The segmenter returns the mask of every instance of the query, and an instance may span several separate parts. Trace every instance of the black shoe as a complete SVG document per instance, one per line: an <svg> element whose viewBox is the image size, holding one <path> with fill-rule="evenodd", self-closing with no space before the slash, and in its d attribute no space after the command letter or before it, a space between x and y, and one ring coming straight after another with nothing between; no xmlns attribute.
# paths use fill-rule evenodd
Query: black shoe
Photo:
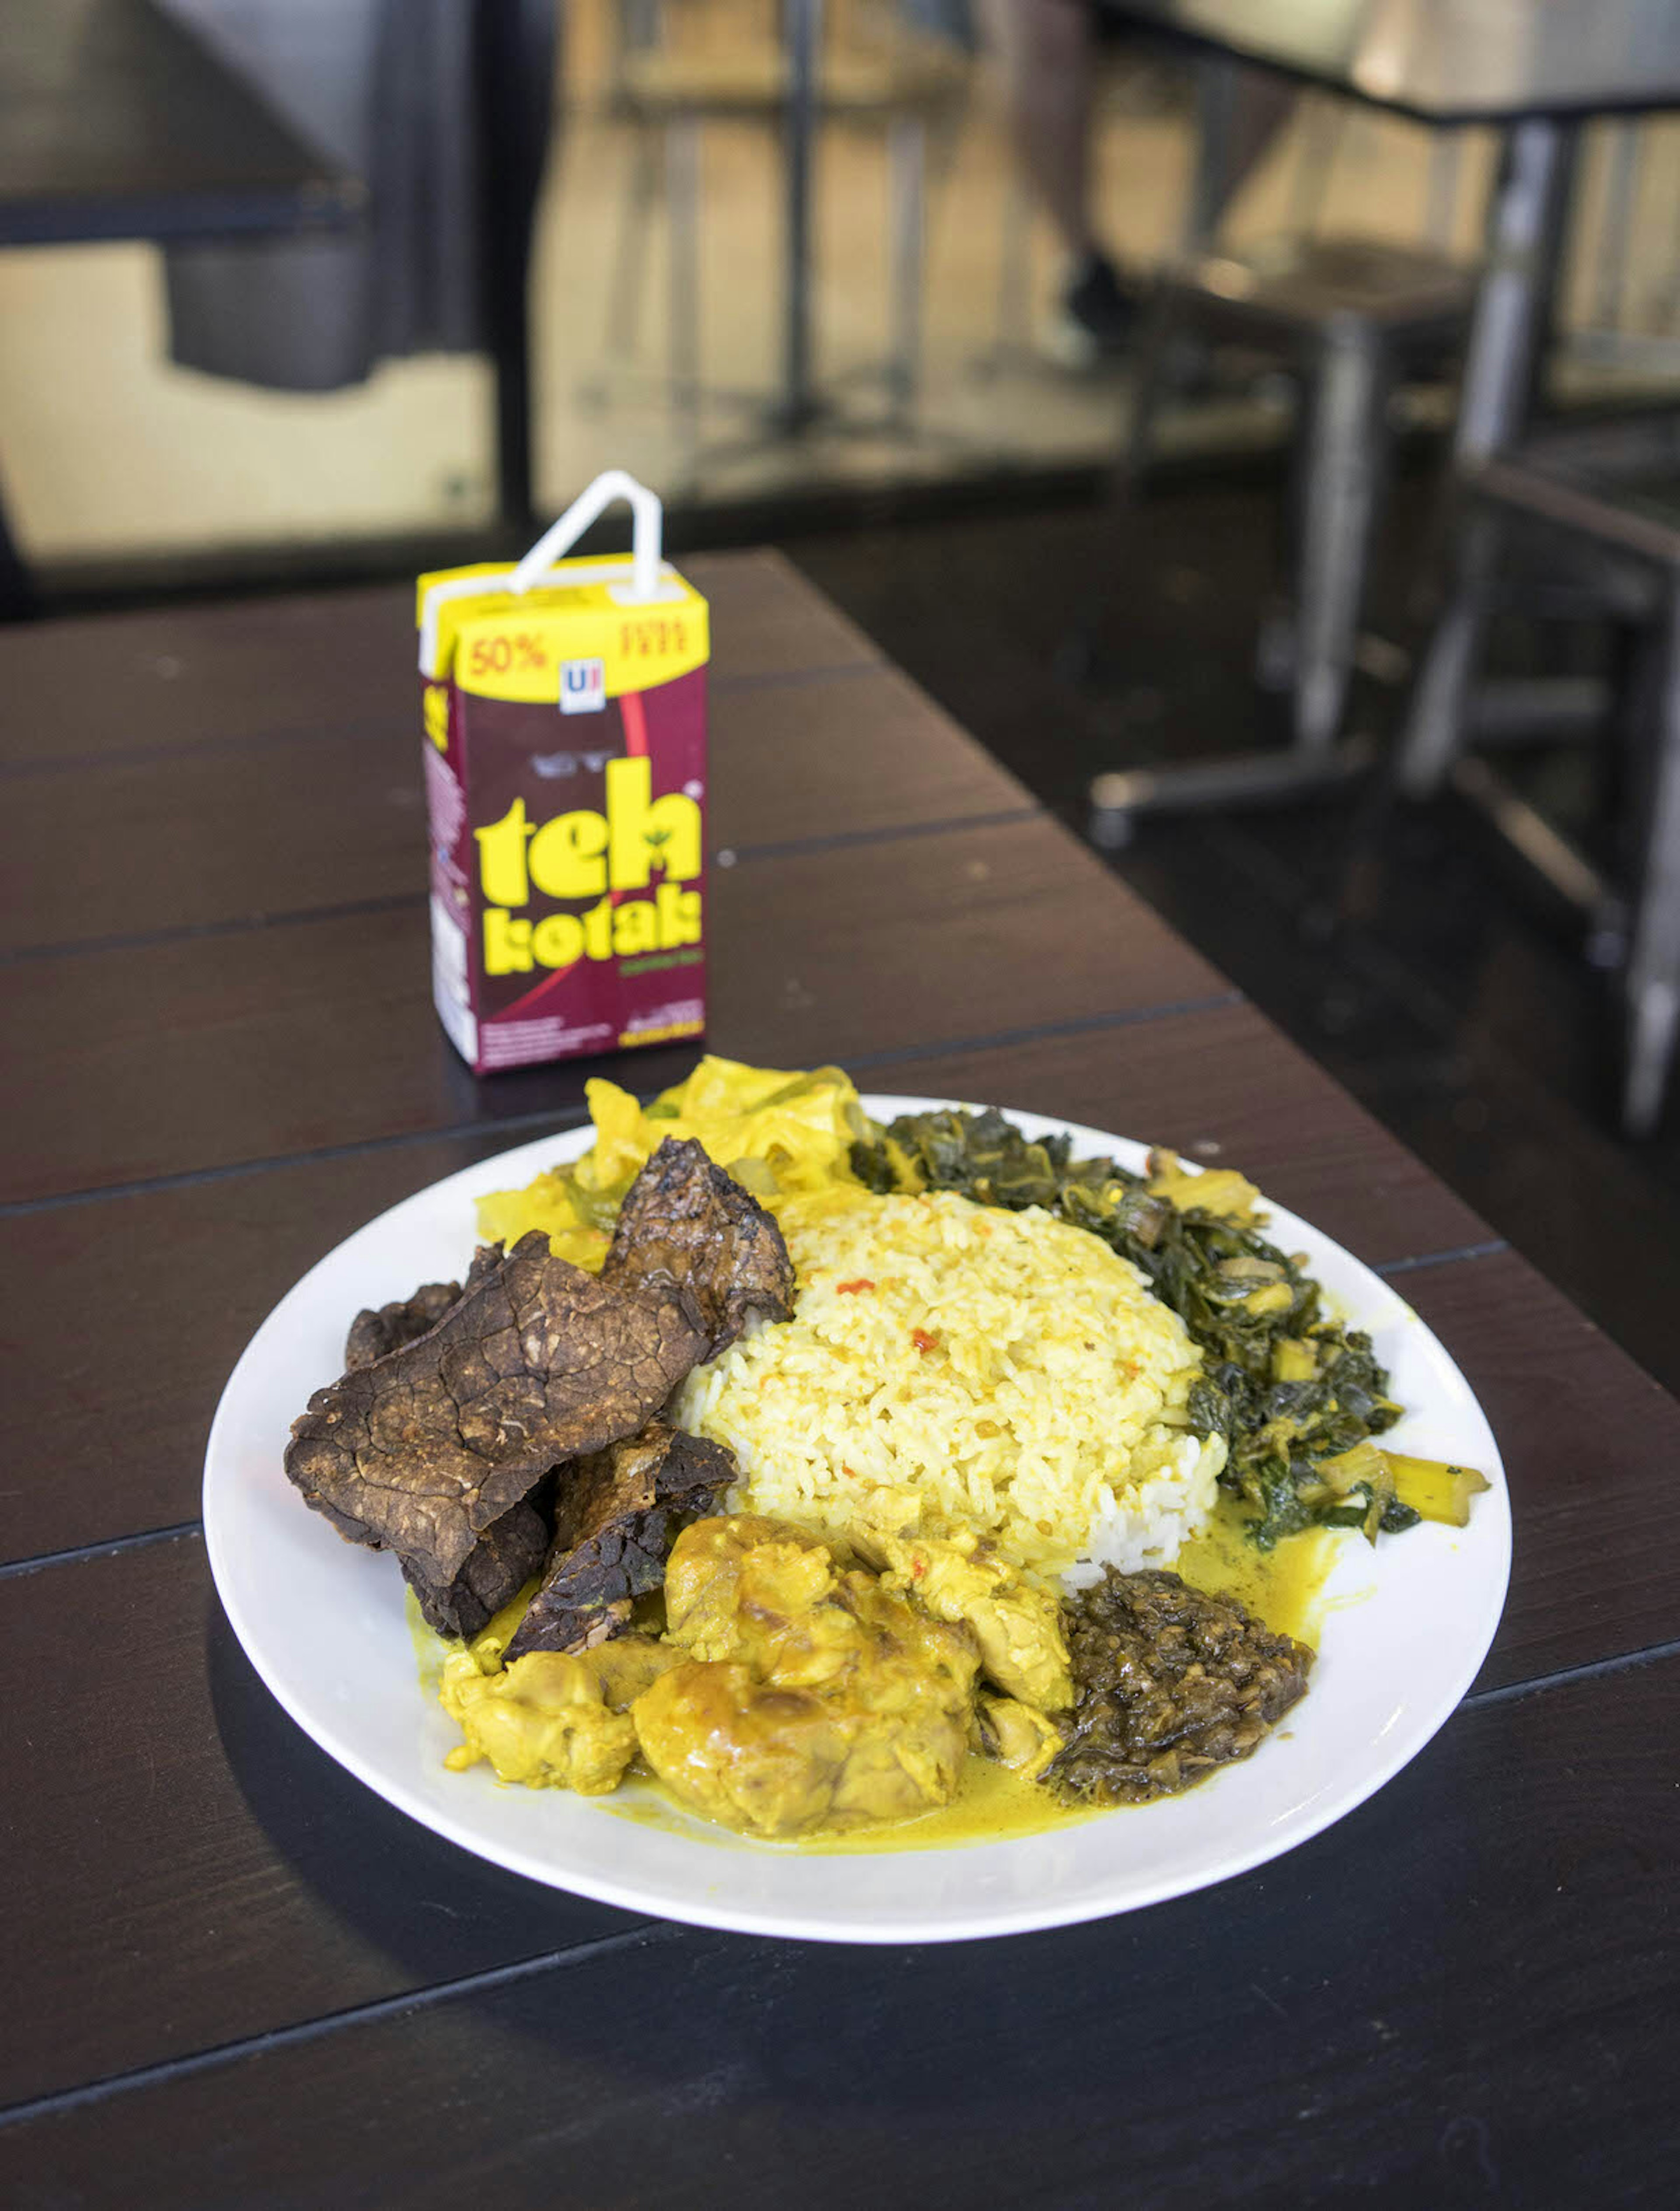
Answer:
<svg viewBox="0 0 1680 2211"><path fill-rule="evenodd" d="M1064 293L1060 324L1055 336L1055 351L1067 366L1089 367L1126 354L1134 341L1140 312L1139 300L1122 286L1113 264L1099 252L1087 255Z"/></svg>

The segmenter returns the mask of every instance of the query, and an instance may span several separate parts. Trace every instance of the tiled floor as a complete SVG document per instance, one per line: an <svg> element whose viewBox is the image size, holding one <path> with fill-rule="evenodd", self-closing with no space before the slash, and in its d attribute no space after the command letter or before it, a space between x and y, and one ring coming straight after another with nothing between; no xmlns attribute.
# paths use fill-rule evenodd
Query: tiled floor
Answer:
<svg viewBox="0 0 1680 2211"><path fill-rule="evenodd" d="M1357 800L1282 809L1147 821L1112 864L1284 1027L1671 1390L1680 1378L1680 1097L1657 1141L1637 1148L1618 1139L1611 1114L1616 1061L1604 979L1580 958L1577 933L1544 907L1455 800L1389 817L1365 849L1351 927L1328 929L1351 852L1367 828ZM1229 750L1275 738L1274 710L1248 677L1254 610L1272 572L1273 504L1266 487L1194 487L1163 491L1149 505L1147 543L1115 551L1097 679L1076 687L1057 675L1057 653L1106 538L1090 510L942 523L798 542L788 548L801 565L1041 797L1083 828L1085 788L1094 769ZM1564 811L1580 815L1589 803L1592 777L1568 759L1529 766ZM1392 578L1405 574L1424 502L1403 494L1392 545ZM1355 718L1378 727L1393 703L1373 688ZM1399 605L1393 580L1378 588L1378 616Z"/></svg>

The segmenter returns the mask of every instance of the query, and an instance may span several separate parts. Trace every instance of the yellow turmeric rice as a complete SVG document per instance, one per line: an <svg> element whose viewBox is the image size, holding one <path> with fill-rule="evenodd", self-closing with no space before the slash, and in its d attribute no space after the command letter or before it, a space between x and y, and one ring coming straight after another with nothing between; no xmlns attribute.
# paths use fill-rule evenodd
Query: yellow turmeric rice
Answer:
<svg viewBox="0 0 1680 2211"><path fill-rule="evenodd" d="M848 1184L824 1190L783 1200L776 1209L798 1275L797 1309L789 1323L758 1325L684 1385L675 1411L682 1426L729 1446L742 1469L734 1505L843 1535L877 1485L915 1489L931 1510L990 1535L1006 1556L1036 1574L1079 1585L1111 1563L1124 1570L1168 1565L1210 1516L1224 1445L1190 1433L1183 1408L1201 1360L1177 1316L1151 1294L1140 1273L1094 1236L1035 1208L1010 1213L949 1193L879 1196Z"/></svg>

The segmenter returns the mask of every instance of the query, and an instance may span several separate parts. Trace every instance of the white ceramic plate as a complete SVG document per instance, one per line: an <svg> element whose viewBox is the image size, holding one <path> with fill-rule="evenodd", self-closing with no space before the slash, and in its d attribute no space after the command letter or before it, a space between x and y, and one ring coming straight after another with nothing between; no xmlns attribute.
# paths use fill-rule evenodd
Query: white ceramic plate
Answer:
<svg viewBox="0 0 1680 2211"><path fill-rule="evenodd" d="M1509 1566L1508 1498L1491 1432L1465 1380L1440 1343L1390 1287L1308 1225L1273 1207L1270 1235L1285 1251L1302 1251L1342 1310L1371 1333L1408 1415L1392 1437L1398 1447L1481 1468L1492 1483L1462 1532L1426 1523L1373 1549L1354 1535L1340 1548L1310 1694L1261 1751L1186 1795L1010 1841L858 1856L813 1854L738 1839L700 1823L632 1821L606 1800L499 1786L484 1764L456 1775L442 1764L459 1733L420 1688L396 1561L345 1542L303 1505L281 1469L289 1425L314 1389L340 1373L345 1329L357 1310L407 1295L419 1282L463 1275L474 1243L474 1199L580 1154L594 1136L589 1128L544 1138L467 1169L399 1204L349 1238L302 1279L263 1324L233 1373L215 1419L207 1453L204 1518L211 1569L231 1622L252 1663L287 1711L323 1749L389 1802L459 1845L517 1873L627 1909L717 1927L832 1941L921 1941L1009 1934L1095 1918L1180 1895L1242 1872L1302 1843L1359 1804L1417 1754L1451 1713L1478 1670L1500 1618ZM1030 1137L1067 1130L1078 1156L1101 1153L1141 1167L1141 1145L1021 1112L1011 1116ZM865 1104L881 1120L934 1101L872 1096Z"/></svg>

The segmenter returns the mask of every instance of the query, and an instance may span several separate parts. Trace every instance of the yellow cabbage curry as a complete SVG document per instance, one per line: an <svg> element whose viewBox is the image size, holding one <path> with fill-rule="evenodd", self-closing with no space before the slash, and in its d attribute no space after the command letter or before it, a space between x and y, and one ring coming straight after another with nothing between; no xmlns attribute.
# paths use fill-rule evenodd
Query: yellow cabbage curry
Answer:
<svg viewBox="0 0 1680 2211"><path fill-rule="evenodd" d="M1036 1784L1063 1739L1055 1719L1073 1700L1057 1604L965 1531L908 1539L889 1533L890 1504L848 1550L789 1524L748 1514L719 1516L692 1524L672 1548L662 1597L646 1600L635 1629L581 1653L536 1652L506 1667L502 1660L535 1586L533 1583L465 1645L437 1637L410 1613L423 1681L461 1727L464 1741L446 1761L457 1772L486 1761L502 1783L604 1795L640 1779L612 1808L638 1821L677 1825L683 1812L761 1838L823 1851L943 1847L1040 1832L1091 1816ZM1207 1530L1184 1546L1176 1569L1193 1587L1233 1596L1279 1633L1314 1641L1335 1539L1314 1530L1262 1554L1245 1542L1239 1507L1223 1499Z"/></svg>

